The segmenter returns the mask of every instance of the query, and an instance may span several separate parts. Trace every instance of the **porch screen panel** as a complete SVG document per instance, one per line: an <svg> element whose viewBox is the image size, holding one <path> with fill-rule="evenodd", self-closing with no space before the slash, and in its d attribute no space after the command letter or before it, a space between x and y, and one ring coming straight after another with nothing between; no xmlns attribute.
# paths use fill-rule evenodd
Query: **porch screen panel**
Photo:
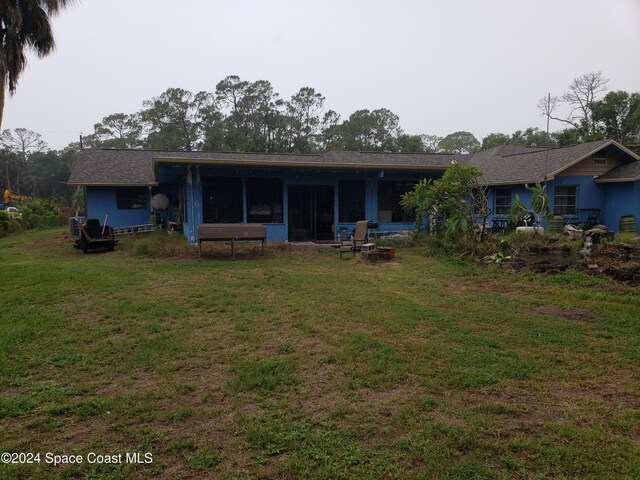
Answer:
<svg viewBox="0 0 640 480"><path fill-rule="evenodd" d="M243 192L242 179L233 177L205 177L202 179L203 213L203 219L204 223L243 223Z"/></svg>
<svg viewBox="0 0 640 480"><path fill-rule="evenodd" d="M576 215L577 199L577 186L556 186L554 193L554 215Z"/></svg>
<svg viewBox="0 0 640 480"><path fill-rule="evenodd" d="M408 223L412 222L415 218L414 212L405 210L401 207L400 202L403 195L413 189L415 183L403 181L385 181L378 184L378 221L381 223L397 222Z"/></svg>
<svg viewBox="0 0 640 480"><path fill-rule="evenodd" d="M283 223L283 185L282 180L278 179L260 178L249 178L246 182L247 206L247 218L249 223Z"/></svg>
<svg viewBox="0 0 640 480"><path fill-rule="evenodd" d="M494 214L499 215L506 215L510 214L510 210L512 201L512 188L499 188L495 190L494 207Z"/></svg>
<svg viewBox="0 0 640 480"><path fill-rule="evenodd" d="M343 180L339 182L339 222L355 222L365 219L365 182L358 180Z"/></svg>

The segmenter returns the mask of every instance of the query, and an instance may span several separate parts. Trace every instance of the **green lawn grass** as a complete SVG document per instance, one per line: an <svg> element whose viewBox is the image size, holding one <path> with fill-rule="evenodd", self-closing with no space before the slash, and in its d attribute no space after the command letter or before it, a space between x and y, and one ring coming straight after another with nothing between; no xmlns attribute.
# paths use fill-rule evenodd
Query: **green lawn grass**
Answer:
<svg viewBox="0 0 640 480"><path fill-rule="evenodd" d="M270 246L264 258L252 246L242 246L234 263L225 247L210 247L201 261L179 239L158 235L140 240L124 239L114 252L84 254L71 248L72 239L62 231L40 231L0 239L0 307L0 451L81 454L153 453L151 464L0 465L0 478L317 478L322 479L415 478L640 478L640 291L573 271L545 277L429 257L418 247L398 248L395 261L370 266L356 260L340 260L335 249ZM153 252L160 246L174 258L158 258Z"/></svg>

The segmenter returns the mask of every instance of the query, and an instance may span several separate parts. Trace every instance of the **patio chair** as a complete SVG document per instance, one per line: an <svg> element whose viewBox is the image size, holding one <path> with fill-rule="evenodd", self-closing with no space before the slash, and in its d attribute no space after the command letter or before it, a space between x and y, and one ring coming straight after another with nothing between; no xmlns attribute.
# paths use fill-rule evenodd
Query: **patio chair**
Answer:
<svg viewBox="0 0 640 480"><path fill-rule="evenodd" d="M351 252L353 257L355 253L353 245L352 235L348 231L347 227L341 227L339 233L339 238L340 244L339 248L340 258L342 259L343 253L347 252Z"/></svg>
<svg viewBox="0 0 640 480"><path fill-rule="evenodd" d="M365 220L356 222L356 228L353 237L353 245L355 251L360 250L362 246L368 242L368 226L369 222Z"/></svg>
<svg viewBox="0 0 640 480"><path fill-rule="evenodd" d="M584 230L587 230L592 228L596 225L598 224L598 220L600 212L598 211L593 211L588 214L588 215L584 223Z"/></svg>
<svg viewBox="0 0 640 480"><path fill-rule="evenodd" d="M346 229L340 229L339 234L340 245L339 249L340 253L340 258L342 258L342 254L345 252L351 251L353 255L363 247L361 246L368 242L368 221L365 220L356 222L356 228L353 235L350 235Z"/></svg>

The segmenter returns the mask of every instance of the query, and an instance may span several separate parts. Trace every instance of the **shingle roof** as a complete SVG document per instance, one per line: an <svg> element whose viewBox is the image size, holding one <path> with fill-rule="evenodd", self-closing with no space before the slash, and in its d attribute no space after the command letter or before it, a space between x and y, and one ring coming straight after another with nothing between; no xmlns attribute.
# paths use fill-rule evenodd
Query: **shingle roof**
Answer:
<svg viewBox="0 0 640 480"><path fill-rule="evenodd" d="M190 163L247 166L262 166L299 167L323 169L388 169L443 172L454 161L465 161L468 156L443 154L415 154L333 151L320 155L273 154L253 153L193 152L85 149L80 151L74 161L70 178L68 183L72 185L151 185L155 184L154 171L154 163Z"/></svg>
<svg viewBox="0 0 640 480"><path fill-rule="evenodd" d="M612 140L601 140L567 147L544 149L546 148L537 148L517 151L517 147L476 155L471 158L470 163L482 168L483 172L482 180L489 185L501 185L530 183L542 181L546 178L551 178L567 168L577 163L591 155L611 145L619 149L632 160L637 160L637 156Z"/></svg>
<svg viewBox="0 0 640 480"><path fill-rule="evenodd" d="M454 161L481 167L483 172L482 180L489 185L499 185L531 183L550 178L572 165L605 148L615 148L626 156L630 161L600 177L597 181L625 181L640 179L640 157L611 140L602 140L568 147L558 148L528 147L509 145L501 146L473 155L336 151L310 155L288 154L159 151L86 149L79 152L74 162L68 184L74 185L154 185L156 181L154 175L154 163L189 163L246 166L266 166L325 169L376 169L442 172Z"/></svg>
<svg viewBox="0 0 640 480"><path fill-rule="evenodd" d="M144 186L153 184L154 180L153 164L152 160L154 152L138 150L139 151L114 150L84 149L79 152L72 165L70 177L68 183L72 185L135 185Z"/></svg>
<svg viewBox="0 0 640 480"><path fill-rule="evenodd" d="M395 168L393 167L423 170L434 170L443 171L450 165L452 161L464 161L468 159L470 155L444 154L411 153L356 152L349 151L332 151L319 156L318 161L329 165L334 164L338 164L348 166L354 166L378 168Z"/></svg>
<svg viewBox="0 0 640 480"><path fill-rule="evenodd" d="M529 153L542 150L546 150L546 147L525 146L519 145L500 145L495 147L478 153L474 155L474 158L499 157L520 154Z"/></svg>

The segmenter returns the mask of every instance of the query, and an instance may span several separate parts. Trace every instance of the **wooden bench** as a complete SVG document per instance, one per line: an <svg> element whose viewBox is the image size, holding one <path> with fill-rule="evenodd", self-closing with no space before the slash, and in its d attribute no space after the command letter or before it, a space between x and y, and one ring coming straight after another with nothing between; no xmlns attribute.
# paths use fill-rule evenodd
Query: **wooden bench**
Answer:
<svg viewBox="0 0 640 480"><path fill-rule="evenodd" d="M219 224L199 224L198 230L199 257L201 257L201 245L203 241L231 241L231 247L232 257L235 261L235 241L262 241L262 254L264 255L265 251L266 233L266 228L264 224L250 223L240 224L242 223L226 224L221 223Z"/></svg>

